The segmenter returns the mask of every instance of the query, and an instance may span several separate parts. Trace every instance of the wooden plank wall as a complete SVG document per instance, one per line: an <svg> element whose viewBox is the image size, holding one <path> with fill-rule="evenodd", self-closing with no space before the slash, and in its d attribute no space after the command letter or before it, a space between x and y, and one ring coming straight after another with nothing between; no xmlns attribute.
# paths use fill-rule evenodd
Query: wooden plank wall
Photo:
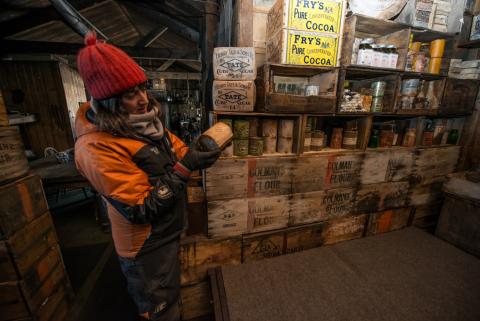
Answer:
<svg viewBox="0 0 480 321"><path fill-rule="evenodd" d="M60 73L65 95L69 118L73 136L76 137L74 127L75 121L75 117L81 103L83 103L87 101L86 93L83 81L80 76L78 72L74 69L63 63L59 63L59 67Z"/></svg>
<svg viewBox="0 0 480 321"><path fill-rule="evenodd" d="M20 61L14 62L0 62L0 85L8 108L14 110L36 114L38 121L25 126L26 130L26 148L31 149L39 156L43 156L43 152L45 148L50 146L60 150L72 148L74 143L63 85L59 69L58 62L50 61L45 62L41 61L32 62ZM12 93L16 96L24 96L23 102L12 99Z"/></svg>

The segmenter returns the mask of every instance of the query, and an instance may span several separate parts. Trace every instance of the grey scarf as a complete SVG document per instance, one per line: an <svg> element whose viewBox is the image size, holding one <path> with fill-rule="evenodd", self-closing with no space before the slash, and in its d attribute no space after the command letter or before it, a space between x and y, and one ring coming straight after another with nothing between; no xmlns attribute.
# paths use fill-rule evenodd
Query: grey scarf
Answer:
<svg viewBox="0 0 480 321"><path fill-rule="evenodd" d="M151 110L143 114L130 114L128 119L128 123L135 131L138 135L144 136L156 141L162 139L164 132L164 128L162 123L160 119L160 111L155 105Z"/></svg>

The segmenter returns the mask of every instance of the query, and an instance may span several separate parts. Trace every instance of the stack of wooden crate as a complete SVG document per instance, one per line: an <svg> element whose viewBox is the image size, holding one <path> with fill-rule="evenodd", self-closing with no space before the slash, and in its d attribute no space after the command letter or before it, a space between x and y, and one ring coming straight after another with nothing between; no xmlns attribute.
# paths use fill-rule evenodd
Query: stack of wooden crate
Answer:
<svg viewBox="0 0 480 321"><path fill-rule="evenodd" d="M442 201L441 185L447 174L455 171L460 152L458 143L439 143L427 147L421 142L428 122L445 116L449 121L464 120L472 111L480 82L468 86L446 76L449 59L439 75L405 72L410 38L424 42L446 37L447 47L451 47L454 37L431 31L424 32L396 22L355 15L346 19L343 33L344 14L336 15L336 7L345 3L335 0L323 2L328 12L323 12L319 4L303 1L278 0L269 11L266 31L267 63L258 68L256 83L257 98L254 112L237 109L226 111L215 109L210 115L210 123L240 119L256 123L274 119L294 119L293 153L222 157L204 174L204 185L207 208L207 235L195 235L183 239L180 254L182 266L181 282L184 317L191 318L210 313L207 270L219 265L235 265L403 228L412 225L428 228L435 224ZM383 111L352 112L341 108L345 82L370 89L372 82L387 82ZM396 69L359 65L352 58L356 39L372 38L380 44L394 45L399 56ZM416 79L424 83L434 82L433 93L439 104L431 108L397 110L403 80ZM407 122L415 132L415 143L408 146L368 147L375 126L386 122ZM325 143L322 148L309 151L305 146L307 130L315 123L317 132L324 132L325 142L331 141L331 127L344 127L354 121L358 132L356 144L340 148ZM318 50L319 58L312 63L306 57L310 46L317 36L329 40L324 42L325 48L332 49L327 42L336 40L335 59L341 59L343 65L321 63L329 55L328 50ZM327 21L338 21L339 29L309 30L307 26L325 26ZM461 97L461 107L454 103L455 97Z"/></svg>
<svg viewBox="0 0 480 321"><path fill-rule="evenodd" d="M48 208L40 178L36 176L28 175L28 168L18 128L12 127L0 127L0 205L0 321L23 320L56 321L64 320L67 314L72 293L68 277L66 273L52 220ZM4 121L1 125L8 125Z"/></svg>

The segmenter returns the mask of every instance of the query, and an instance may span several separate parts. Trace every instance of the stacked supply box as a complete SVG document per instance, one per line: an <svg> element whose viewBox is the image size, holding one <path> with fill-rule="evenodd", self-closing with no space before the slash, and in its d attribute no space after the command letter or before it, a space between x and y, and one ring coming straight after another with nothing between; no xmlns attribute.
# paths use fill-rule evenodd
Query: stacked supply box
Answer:
<svg viewBox="0 0 480 321"><path fill-rule="evenodd" d="M223 48L214 48L213 63L214 80L212 92L213 109L217 111L234 111L238 112L253 111L256 97L255 85L254 81L256 77L255 52L253 47L223 47Z"/></svg>
<svg viewBox="0 0 480 321"><path fill-rule="evenodd" d="M267 48L267 61L271 63L332 67L338 66L339 56L341 45L344 12L346 5L344 0L315 1L278 0L270 10L268 15L266 36Z"/></svg>

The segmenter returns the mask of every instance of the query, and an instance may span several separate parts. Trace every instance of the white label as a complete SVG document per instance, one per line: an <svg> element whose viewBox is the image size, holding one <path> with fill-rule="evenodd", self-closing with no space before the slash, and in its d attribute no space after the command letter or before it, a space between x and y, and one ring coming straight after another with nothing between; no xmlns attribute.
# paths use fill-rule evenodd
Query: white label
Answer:
<svg viewBox="0 0 480 321"><path fill-rule="evenodd" d="M348 137L344 137L343 142L344 145L356 145L357 143L357 137L350 138Z"/></svg>
<svg viewBox="0 0 480 321"><path fill-rule="evenodd" d="M310 146L312 142L312 138L310 137L306 137L304 142L304 146Z"/></svg>
<svg viewBox="0 0 480 321"><path fill-rule="evenodd" d="M382 53L381 67L382 66L384 68L388 68L390 67L390 63L389 58L390 58L388 53Z"/></svg>
<svg viewBox="0 0 480 321"><path fill-rule="evenodd" d="M373 57L372 64L370 65L377 67L381 67L382 61L382 53L377 51L373 51Z"/></svg>
<svg viewBox="0 0 480 321"><path fill-rule="evenodd" d="M390 53L392 54L389 54L389 64L390 68L396 69L397 65L398 58L398 54L394 53Z"/></svg>
<svg viewBox="0 0 480 321"><path fill-rule="evenodd" d="M321 146L319 147L323 146L324 139L323 137L321 138L312 138L311 141L311 146Z"/></svg>

